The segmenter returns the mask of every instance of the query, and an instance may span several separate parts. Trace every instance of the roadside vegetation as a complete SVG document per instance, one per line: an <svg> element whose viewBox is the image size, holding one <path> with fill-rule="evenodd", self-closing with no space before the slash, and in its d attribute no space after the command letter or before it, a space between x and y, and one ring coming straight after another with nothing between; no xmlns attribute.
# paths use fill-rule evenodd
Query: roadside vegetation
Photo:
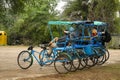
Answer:
<svg viewBox="0 0 120 80"><path fill-rule="evenodd" d="M120 27L119 20L120 22L120 17L117 18L116 16L116 12L119 11L120 11L120 5L119 0L62 0L67 2L67 5L64 6L64 10L63 13L60 14L58 10L57 12L55 9L59 0L16 0L0 0L0 31L6 31L8 36L8 45L21 45L21 44L25 45L29 45L33 44L37 45L41 43L45 43L50 41L51 38L50 37L49 32L47 28L47 22L51 20L86 20L88 19L92 21L93 20L105 21L106 22L110 25L109 30L110 32L115 33L119 33L120 31Z"/></svg>

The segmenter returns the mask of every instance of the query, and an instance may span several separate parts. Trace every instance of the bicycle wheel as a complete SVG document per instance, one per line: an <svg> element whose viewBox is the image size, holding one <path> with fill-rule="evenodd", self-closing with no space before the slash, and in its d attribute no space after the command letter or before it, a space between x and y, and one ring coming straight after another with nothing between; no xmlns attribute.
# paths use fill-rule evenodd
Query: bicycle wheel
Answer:
<svg viewBox="0 0 120 80"><path fill-rule="evenodd" d="M82 69L86 68L86 64L87 66L86 62L86 58L81 58L80 60L80 64L78 70L82 70Z"/></svg>
<svg viewBox="0 0 120 80"><path fill-rule="evenodd" d="M97 64L100 65L104 62L105 58L105 53L101 47L94 47L94 49L96 52L98 59L98 60Z"/></svg>
<svg viewBox="0 0 120 80"><path fill-rule="evenodd" d="M85 59L86 67L88 68L94 66L95 62L94 64L94 57L88 57Z"/></svg>
<svg viewBox="0 0 120 80"><path fill-rule="evenodd" d="M94 54L92 55L87 57L85 61L86 63L86 67L91 67L95 66L98 62L98 58L96 54Z"/></svg>
<svg viewBox="0 0 120 80"><path fill-rule="evenodd" d="M86 66L86 57L88 57L84 54L83 49L76 49L78 54L80 64L78 68L78 70L81 70L85 68Z"/></svg>
<svg viewBox="0 0 120 80"><path fill-rule="evenodd" d="M78 69L80 65L80 59L78 58L76 58L72 60L72 65L70 70L71 72L75 72L77 69L78 71Z"/></svg>
<svg viewBox="0 0 120 80"><path fill-rule="evenodd" d="M80 60L78 56L80 54L76 53L73 53L72 57L71 55L72 59L72 65L70 70L71 72L75 72L77 69L78 71L78 69L80 65Z"/></svg>
<svg viewBox="0 0 120 80"><path fill-rule="evenodd" d="M72 63L67 54L59 54L55 60L54 63L54 67L55 69L59 74L68 73L71 68L72 64Z"/></svg>
<svg viewBox="0 0 120 80"><path fill-rule="evenodd" d="M105 49L106 58L105 62L106 61L109 59L110 55L109 51L105 48L104 51Z"/></svg>
<svg viewBox="0 0 120 80"><path fill-rule="evenodd" d="M71 67L64 67L70 72L74 72L78 69L80 65L80 61L77 55L78 54L72 51L68 51L70 52L66 52L67 56L69 56L71 64Z"/></svg>
<svg viewBox="0 0 120 80"><path fill-rule="evenodd" d="M103 64L109 59L110 55L108 50L106 49L103 50L105 54L104 55L104 60L99 64L102 65Z"/></svg>
<svg viewBox="0 0 120 80"><path fill-rule="evenodd" d="M106 54L104 54L104 55L99 57L98 60L98 61L97 65L101 65L105 62L106 58Z"/></svg>
<svg viewBox="0 0 120 80"><path fill-rule="evenodd" d="M27 51L23 51L21 52L20 52L17 58L17 62L20 68L24 69L28 69L33 63L33 58L29 52Z"/></svg>
<svg viewBox="0 0 120 80"><path fill-rule="evenodd" d="M46 50L42 50L39 55L39 60L43 62L45 66L46 65L51 65L54 61L53 62L54 54L53 53L49 54L48 55L48 51Z"/></svg>
<svg viewBox="0 0 120 80"><path fill-rule="evenodd" d="M108 60L110 55L108 50L105 48L99 48L102 50L98 52L103 55L101 56L99 56L98 61L98 65L102 65L103 64Z"/></svg>
<svg viewBox="0 0 120 80"><path fill-rule="evenodd" d="M100 47L98 51L97 49L98 53L98 63L96 64L101 65L105 62L106 56L105 54L107 53L101 48Z"/></svg>

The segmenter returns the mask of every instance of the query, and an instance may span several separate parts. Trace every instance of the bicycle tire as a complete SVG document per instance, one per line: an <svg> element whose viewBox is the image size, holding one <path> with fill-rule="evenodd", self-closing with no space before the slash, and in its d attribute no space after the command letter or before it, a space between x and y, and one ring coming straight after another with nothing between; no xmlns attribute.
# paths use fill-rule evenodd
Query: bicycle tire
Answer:
<svg viewBox="0 0 120 80"><path fill-rule="evenodd" d="M101 46L100 50L101 49L103 53L103 57L102 55L103 59L101 59L101 62L98 57L98 65L102 65L103 64L108 60L110 56L109 52L106 48L102 48Z"/></svg>
<svg viewBox="0 0 120 80"><path fill-rule="evenodd" d="M54 67L56 71L60 74L64 74L69 72L71 68L72 64L72 63L67 54L59 54L55 60L54 63Z"/></svg>
<svg viewBox="0 0 120 80"><path fill-rule="evenodd" d="M86 68L86 62L85 61L87 56L84 54L83 49L76 49L77 53L77 55L79 58L80 64L78 68L78 70L82 70L82 69Z"/></svg>
<svg viewBox="0 0 120 80"><path fill-rule="evenodd" d="M80 63L79 59L76 52L75 54L72 50L71 52L67 52L63 54L67 56L68 56L71 63L71 68L67 67L65 67L67 71L68 70L70 72L75 72L79 67Z"/></svg>
<svg viewBox="0 0 120 80"><path fill-rule="evenodd" d="M103 49L103 48L100 47L99 50L98 54L101 54L100 56L98 55L98 61L97 65L102 65L105 61L106 57L106 53Z"/></svg>
<svg viewBox="0 0 120 80"><path fill-rule="evenodd" d="M109 59L110 55L109 51L105 48L106 54L106 60L104 61L107 61Z"/></svg>
<svg viewBox="0 0 120 80"><path fill-rule="evenodd" d="M86 67L91 67L95 66L98 62L98 57L96 53L96 50L93 49L94 54L90 56L89 55L86 59ZM89 61L90 61L90 62L89 63Z"/></svg>
<svg viewBox="0 0 120 80"><path fill-rule="evenodd" d="M105 63L106 58L106 54L104 54L104 55L99 57L98 60L98 61L97 65L101 65ZM100 59L101 59L101 60L100 61Z"/></svg>
<svg viewBox="0 0 120 80"><path fill-rule="evenodd" d="M78 69L78 70L82 70L82 69L86 68L87 65L85 61L87 59L85 58L81 58L80 61L80 65Z"/></svg>
<svg viewBox="0 0 120 80"><path fill-rule="evenodd" d="M103 64L109 59L110 55L108 50L106 48L105 50L105 55L104 53L105 58L104 59L100 64L102 65Z"/></svg>
<svg viewBox="0 0 120 80"><path fill-rule="evenodd" d="M80 65L80 60L78 56L78 53L72 53L75 55L72 55L72 65L70 70L71 72L75 72L77 69L78 71L78 69Z"/></svg>
<svg viewBox="0 0 120 80"><path fill-rule="evenodd" d="M29 52L27 51L21 51L18 56L17 59L18 66L23 69L28 69L33 63L33 58ZM22 58L23 58L23 59L22 60Z"/></svg>
<svg viewBox="0 0 120 80"><path fill-rule="evenodd" d="M101 65L105 59L105 53L101 47L94 47L95 52L96 50L96 54L98 58L98 60L97 65Z"/></svg>

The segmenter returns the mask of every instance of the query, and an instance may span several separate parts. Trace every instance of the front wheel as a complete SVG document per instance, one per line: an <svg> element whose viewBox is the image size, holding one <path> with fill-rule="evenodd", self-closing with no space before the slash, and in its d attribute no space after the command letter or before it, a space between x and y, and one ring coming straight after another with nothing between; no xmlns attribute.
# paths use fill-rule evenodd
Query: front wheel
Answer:
<svg viewBox="0 0 120 80"><path fill-rule="evenodd" d="M20 68L24 69L28 69L33 63L33 58L29 52L27 51L23 51L21 52L20 52L17 58L17 62Z"/></svg>

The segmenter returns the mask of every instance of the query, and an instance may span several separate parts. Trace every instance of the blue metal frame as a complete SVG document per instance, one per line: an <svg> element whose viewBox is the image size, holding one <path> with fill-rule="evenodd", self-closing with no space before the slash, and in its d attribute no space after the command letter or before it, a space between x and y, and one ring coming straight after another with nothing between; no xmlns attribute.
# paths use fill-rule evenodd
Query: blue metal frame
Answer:
<svg viewBox="0 0 120 80"><path fill-rule="evenodd" d="M48 64L46 63L51 62L52 63L57 55L57 51L54 50L57 50L53 48L53 54L54 54L51 58L50 56L51 60L48 60L44 62L45 61L40 60L36 57L35 53L37 53L42 56L45 57L46 57L48 56L44 54L47 52L47 50L43 50L40 52L34 51L36 50L31 50L30 52L31 54L36 60L39 64L40 65L42 66Z"/></svg>
<svg viewBox="0 0 120 80"><path fill-rule="evenodd" d="M85 28L92 28L96 26L98 30L100 26L101 27L108 26L107 25L107 23L99 21L92 21L94 22L86 21L50 21L49 20L48 25L52 39L53 39L51 28L52 25L64 25L68 27L69 27L69 25L75 24L82 25L83 26L82 30L82 34L81 39L74 39L72 42L72 48L76 49L77 47L77 49L80 48L81 49L82 48L86 51L84 52L88 54L92 54L92 51L90 49L92 49L92 47L96 47L100 46L98 47L102 46L101 42L97 42L96 44L93 44L94 40L87 40L89 41L83 39L86 38L91 38L91 36L85 36L84 32ZM79 43L80 44L76 44L75 41L78 41ZM89 43L87 44L83 44L85 41ZM66 42L68 41L70 40L66 40ZM90 32L90 31L91 30L87 31ZM107 29L106 27L104 28ZM99 35L98 37L100 37ZM91 53L89 52L91 51ZM90 50L87 50L88 49Z"/></svg>

